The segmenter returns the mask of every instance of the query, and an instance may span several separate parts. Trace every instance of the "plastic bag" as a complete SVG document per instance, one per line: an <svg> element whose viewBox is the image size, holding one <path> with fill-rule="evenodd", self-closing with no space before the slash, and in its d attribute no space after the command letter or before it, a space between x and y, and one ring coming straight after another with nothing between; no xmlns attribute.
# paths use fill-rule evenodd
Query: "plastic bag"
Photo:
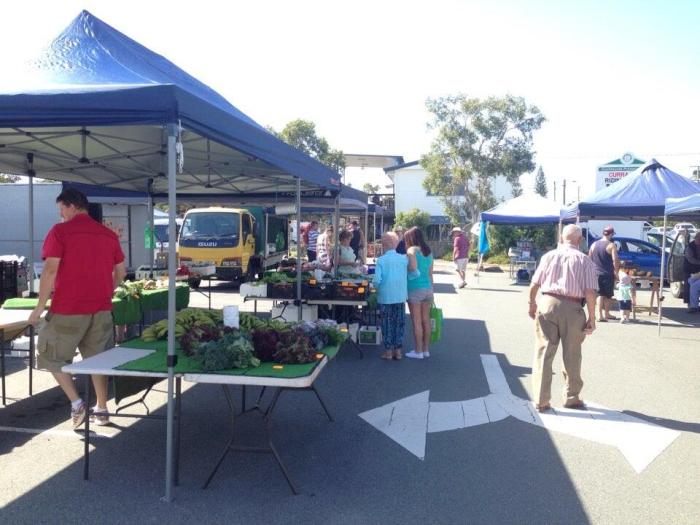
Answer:
<svg viewBox="0 0 700 525"><path fill-rule="evenodd" d="M441 336L443 320L443 316L442 309L437 307L433 304L430 310L431 332L431 343L436 343L441 340Z"/></svg>

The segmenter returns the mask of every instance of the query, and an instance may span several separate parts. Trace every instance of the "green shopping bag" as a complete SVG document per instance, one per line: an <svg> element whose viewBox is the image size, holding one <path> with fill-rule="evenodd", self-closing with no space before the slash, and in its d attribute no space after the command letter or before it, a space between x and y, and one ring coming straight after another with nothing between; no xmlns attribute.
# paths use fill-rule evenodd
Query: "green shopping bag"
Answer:
<svg viewBox="0 0 700 525"><path fill-rule="evenodd" d="M430 310L431 332L431 343L438 343L441 339L441 334L442 330L443 318L442 309L435 306L435 304L433 303Z"/></svg>

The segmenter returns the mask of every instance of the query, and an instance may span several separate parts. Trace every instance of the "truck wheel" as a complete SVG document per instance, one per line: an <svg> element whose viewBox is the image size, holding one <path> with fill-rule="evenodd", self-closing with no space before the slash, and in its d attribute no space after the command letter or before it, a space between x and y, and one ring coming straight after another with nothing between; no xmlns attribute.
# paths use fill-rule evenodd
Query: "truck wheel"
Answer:
<svg viewBox="0 0 700 525"><path fill-rule="evenodd" d="M197 278L189 278L188 280L188 284L191 288L196 289L198 289L200 285L201 281L201 279Z"/></svg>
<svg viewBox="0 0 700 525"><path fill-rule="evenodd" d="M673 297L677 298L681 298L683 293L683 283L681 282L675 281L677 282L671 282L670 285L670 290Z"/></svg>

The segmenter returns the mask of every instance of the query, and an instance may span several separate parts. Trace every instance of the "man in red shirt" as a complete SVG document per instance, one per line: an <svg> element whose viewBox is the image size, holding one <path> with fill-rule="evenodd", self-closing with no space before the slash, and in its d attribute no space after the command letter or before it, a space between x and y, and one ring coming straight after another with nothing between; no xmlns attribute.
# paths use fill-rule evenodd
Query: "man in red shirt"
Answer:
<svg viewBox="0 0 700 525"><path fill-rule="evenodd" d="M466 270L469 254L470 245L469 240L460 227L455 227L452 229L453 239L453 260L455 264L457 272L460 278L459 288L464 288L466 285Z"/></svg>
<svg viewBox="0 0 700 525"><path fill-rule="evenodd" d="M37 350L37 368L50 371L72 403L71 414L74 428L79 427L85 420L87 408L80 397L70 374L60 372L63 366L72 362L77 347L84 359L97 354L113 345L112 295L115 288L123 279L126 273L123 254L116 234L90 217L87 212L88 202L84 194L71 188L63 190L56 200L63 222L53 226L44 241L42 256L45 262L40 281L38 304L30 316L30 322L35 325L39 323L49 297L53 291L49 311L39 327ZM107 413L107 376L92 375L97 401L94 413L97 424L108 424L108 417L99 413Z"/></svg>

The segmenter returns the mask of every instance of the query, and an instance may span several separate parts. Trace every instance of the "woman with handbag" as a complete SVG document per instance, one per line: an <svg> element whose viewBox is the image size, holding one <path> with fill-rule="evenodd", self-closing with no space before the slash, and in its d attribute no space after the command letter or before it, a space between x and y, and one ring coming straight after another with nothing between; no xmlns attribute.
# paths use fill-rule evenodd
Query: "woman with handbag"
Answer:
<svg viewBox="0 0 700 525"><path fill-rule="evenodd" d="M429 347L431 339L431 324L430 313L434 298L433 293L433 256L430 248L424 239L422 231L417 227L411 227L404 235L410 267L416 267L420 274L417 278L408 280L408 304L414 335L415 349L405 354L407 358L422 359L430 357Z"/></svg>

